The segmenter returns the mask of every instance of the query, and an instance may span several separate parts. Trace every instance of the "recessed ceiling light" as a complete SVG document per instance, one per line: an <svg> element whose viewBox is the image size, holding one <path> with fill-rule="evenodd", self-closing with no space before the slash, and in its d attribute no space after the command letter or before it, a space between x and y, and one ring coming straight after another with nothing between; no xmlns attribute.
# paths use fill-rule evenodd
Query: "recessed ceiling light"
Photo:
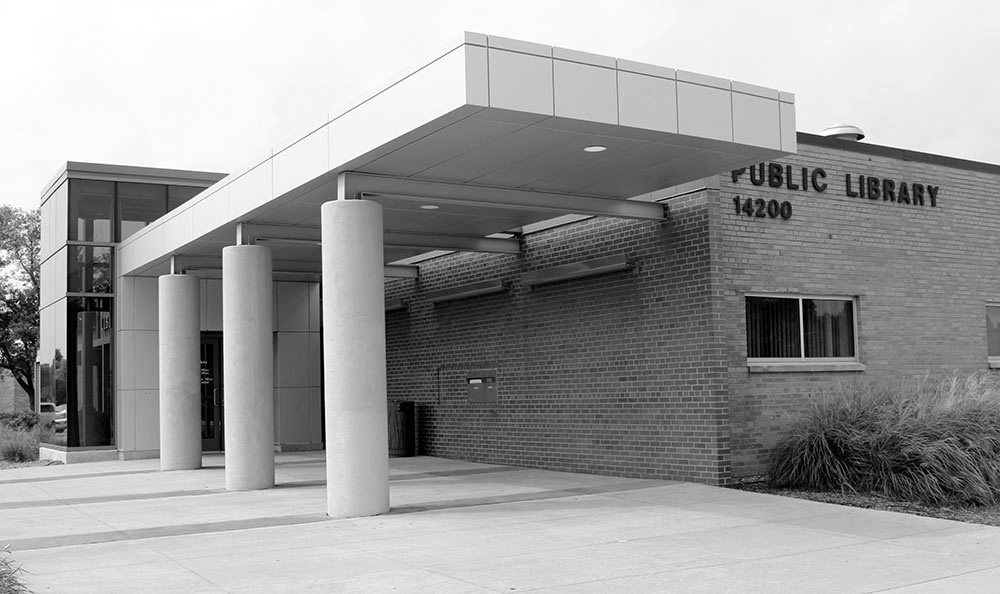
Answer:
<svg viewBox="0 0 1000 594"><path fill-rule="evenodd" d="M602 152L608 149L607 147L602 145L593 145L589 146L583 147L583 151L593 153Z"/></svg>
<svg viewBox="0 0 1000 594"><path fill-rule="evenodd" d="M428 210L435 210L441 208L437 205L429 204L425 204L420 206L421 209Z"/></svg>

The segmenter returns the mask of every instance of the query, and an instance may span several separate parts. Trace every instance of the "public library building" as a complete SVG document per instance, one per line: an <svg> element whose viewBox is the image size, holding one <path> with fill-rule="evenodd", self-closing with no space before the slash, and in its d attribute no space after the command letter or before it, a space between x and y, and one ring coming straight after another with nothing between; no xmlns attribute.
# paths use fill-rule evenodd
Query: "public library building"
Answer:
<svg viewBox="0 0 1000 594"><path fill-rule="evenodd" d="M388 410L412 401L417 453L451 458L602 474L722 483L765 472L768 453L790 416L805 408L817 392L856 377L894 377L1000 368L1000 214L995 207L1000 167L795 131L795 98L790 93L680 70L469 32L441 56L246 169L226 174L69 162L43 191L41 331L37 368L41 397L66 416L42 456L72 461L158 457L164 470L200 467L203 451L225 451L228 490L266 489L274 484L273 451L326 450L328 514L341 518L388 510Z"/></svg>

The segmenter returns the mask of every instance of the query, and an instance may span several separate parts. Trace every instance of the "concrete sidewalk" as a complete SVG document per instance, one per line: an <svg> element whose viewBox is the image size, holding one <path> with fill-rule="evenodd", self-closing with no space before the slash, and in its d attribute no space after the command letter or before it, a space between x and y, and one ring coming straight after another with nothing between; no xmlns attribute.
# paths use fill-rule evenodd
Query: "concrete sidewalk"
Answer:
<svg viewBox="0 0 1000 594"><path fill-rule="evenodd" d="M887 512L871 511L692 484L561 473L420 457L391 460L391 514L336 522L325 518L323 454L278 454L277 489L226 494L221 456L205 456L205 470L158 473L156 460L0 470L0 546L11 542L15 561L23 564L30 587L37 592L516 592L997 592L1000 588L1000 529Z"/></svg>

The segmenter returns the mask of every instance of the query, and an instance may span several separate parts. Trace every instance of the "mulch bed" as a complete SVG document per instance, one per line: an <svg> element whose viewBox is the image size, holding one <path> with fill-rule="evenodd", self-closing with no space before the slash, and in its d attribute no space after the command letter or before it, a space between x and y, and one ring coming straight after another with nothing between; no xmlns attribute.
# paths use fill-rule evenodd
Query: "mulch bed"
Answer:
<svg viewBox="0 0 1000 594"><path fill-rule="evenodd" d="M892 500L881 495L846 492L827 492L789 489L771 487L765 482L752 482L734 485L733 488L760 493L764 493L856 507L904 513L993 526L1000 526L1000 506L980 507L936 507L914 502Z"/></svg>

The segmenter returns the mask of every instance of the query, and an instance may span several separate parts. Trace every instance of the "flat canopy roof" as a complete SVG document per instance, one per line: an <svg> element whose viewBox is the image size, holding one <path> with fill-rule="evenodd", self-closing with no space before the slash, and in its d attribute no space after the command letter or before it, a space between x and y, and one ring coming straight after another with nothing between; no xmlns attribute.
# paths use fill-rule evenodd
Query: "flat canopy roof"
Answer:
<svg viewBox="0 0 1000 594"><path fill-rule="evenodd" d="M221 248L236 243L238 226L252 238L271 243L276 270L319 272L320 254L317 246L320 204L338 197L338 179L345 197L375 200L384 206L385 262L393 262L435 249L506 251L511 248L486 236L512 231L564 214L583 214L650 219L663 218L662 206L650 203L651 192L796 151L793 95L748 84L668 68L468 32L448 51L243 171L228 176L123 242L119 251L120 274L156 275L168 272L171 255L209 267L221 261Z"/></svg>

